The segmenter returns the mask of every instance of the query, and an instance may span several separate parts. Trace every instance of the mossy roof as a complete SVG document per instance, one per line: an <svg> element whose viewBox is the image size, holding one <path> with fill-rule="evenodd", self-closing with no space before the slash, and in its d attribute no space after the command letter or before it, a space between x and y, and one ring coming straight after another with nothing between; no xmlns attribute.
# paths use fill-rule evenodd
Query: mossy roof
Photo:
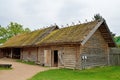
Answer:
<svg viewBox="0 0 120 80"><path fill-rule="evenodd" d="M59 29L52 32L40 41L37 42L37 45L52 44L53 44L56 43L54 44L61 43L70 43L79 42L80 43L83 39L84 41L84 37L88 35L93 28L97 25L98 21L91 21L93 22L83 23L85 24L80 24L68 27Z"/></svg>
<svg viewBox="0 0 120 80"><path fill-rule="evenodd" d="M79 44L77 43L81 44L81 42L86 41L84 40L88 38L86 37L90 35L89 34L93 32L94 28L95 30L97 25L98 27L99 21L90 21L92 22L82 23L84 24L79 24L63 28L59 29L57 28L59 27L55 26L47 28L34 31L29 33L25 33L17 35L11 38L7 41L1 46L0 46L1 48L18 47L23 47L38 46L50 45L63 44ZM114 43L113 41L112 43Z"/></svg>
<svg viewBox="0 0 120 80"><path fill-rule="evenodd" d="M47 33L50 33L55 27L56 26L47 28L44 29L36 30L32 32L28 33L25 33L14 36L4 43L1 47L17 47L30 46L34 46L37 41L39 41L47 35L49 34Z"/></svg>

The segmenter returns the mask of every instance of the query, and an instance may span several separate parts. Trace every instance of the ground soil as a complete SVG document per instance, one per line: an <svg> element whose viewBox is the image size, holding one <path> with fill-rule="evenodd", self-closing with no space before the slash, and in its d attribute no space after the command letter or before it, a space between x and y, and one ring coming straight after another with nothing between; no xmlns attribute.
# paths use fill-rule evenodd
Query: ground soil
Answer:
<svg viewBox="0 0 120 80"><path fill-rule="evenodd" d="M51 69L52 68L48 68L35 65L30 65L18 62L16 62L16 61L12 59L3 58L1 59L0 60L0 64L12 64L12 68L14 69L8 70L0 70L0 80L26 80L31 77L37 73L41 71L43 71Z"/></svg>

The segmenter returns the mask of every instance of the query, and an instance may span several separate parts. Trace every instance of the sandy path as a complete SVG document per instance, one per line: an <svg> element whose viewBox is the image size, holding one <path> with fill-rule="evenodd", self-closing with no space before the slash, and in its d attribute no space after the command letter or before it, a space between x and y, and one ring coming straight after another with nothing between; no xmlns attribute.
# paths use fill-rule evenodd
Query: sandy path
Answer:
<svg viewBox="0 0 120 80"><path fill-rule="evenodd" d="M3 63L7 63L12 64L12 68L14 69L10 70L0 70L0 80L26 80L31 77L37 73L41 71L44 71L49 69L51 68L47 68L33 65L29 65L17 62L13 61L15 60L10 59L6 59L4 58L5 59L0 59L0 64Z"/></svg>

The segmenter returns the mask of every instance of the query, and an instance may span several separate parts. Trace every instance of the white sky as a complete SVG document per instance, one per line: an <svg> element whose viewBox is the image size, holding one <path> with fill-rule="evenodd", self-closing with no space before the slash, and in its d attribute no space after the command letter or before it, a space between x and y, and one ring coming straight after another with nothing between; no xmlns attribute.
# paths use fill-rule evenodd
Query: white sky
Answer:
<svg viewBox="0 0 120 80"><path fill-rule="evenodd" d="M120 35L120 28L119 30L120 24L120 0L0 0L0 25L2 26L6 26L11 22L16 22L23 25L23 27L27 27L31 29L32 30L38 29L46 26L50 26L50 25L55 23L60 26L62 25L71 24L72 22L77 23L78 21L85 22L85 18L86 19L89 21L93 19L91 18L95 15L93 14L99 13L105 18L108 25L111 31L117 34L118 35Z"/></svg>

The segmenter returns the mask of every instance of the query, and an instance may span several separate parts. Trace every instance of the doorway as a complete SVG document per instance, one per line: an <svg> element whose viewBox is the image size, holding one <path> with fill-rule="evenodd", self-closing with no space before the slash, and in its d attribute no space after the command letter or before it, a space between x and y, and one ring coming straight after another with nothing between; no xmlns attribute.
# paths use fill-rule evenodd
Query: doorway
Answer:
<svg viewBox="0 0 120 80"><path fill-rule="evenodd" d="M20 48L13 48L12 51L12 58L16 59L20 59Z"/></svg>
<svg viewBox="0 0 120 80"><path fill-rule="evenodd" d="M58 65L58 50L54 50L54 67L57 67Z"/></svg>

